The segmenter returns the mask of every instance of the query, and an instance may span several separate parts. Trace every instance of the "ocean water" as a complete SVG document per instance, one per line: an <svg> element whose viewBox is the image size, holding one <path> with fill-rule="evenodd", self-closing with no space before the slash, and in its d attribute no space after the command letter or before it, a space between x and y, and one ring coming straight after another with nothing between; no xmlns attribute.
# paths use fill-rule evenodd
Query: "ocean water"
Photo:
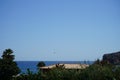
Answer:
<svg viewBox="0 0 120 80"><path fill-rule="evenodd" d="M39 61L16 61L16 62L18 66L21 70L21 73L26 73L28 68L31 70L29 71L33 71L31 72L36 73L38 71L37 66L38 62L41 62ZM44 61L47 67L48 66L54 64L62 63L75 64L81 64L79 63L83 64L85 63L86 64L92 64L94 62L92 61Z"/></svg>

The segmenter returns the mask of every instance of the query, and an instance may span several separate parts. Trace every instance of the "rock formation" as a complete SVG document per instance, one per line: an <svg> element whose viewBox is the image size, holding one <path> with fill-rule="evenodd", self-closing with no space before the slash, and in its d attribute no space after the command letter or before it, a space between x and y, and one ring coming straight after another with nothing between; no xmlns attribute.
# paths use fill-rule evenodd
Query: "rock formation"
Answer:
<svg viewBox="0 0 120 80"><path fill-rule="evenodd" d="M117 52L106 54L103 55L103 61L107 61L112 64L116 65L120 65L120 51L118 52Z"/></svg>

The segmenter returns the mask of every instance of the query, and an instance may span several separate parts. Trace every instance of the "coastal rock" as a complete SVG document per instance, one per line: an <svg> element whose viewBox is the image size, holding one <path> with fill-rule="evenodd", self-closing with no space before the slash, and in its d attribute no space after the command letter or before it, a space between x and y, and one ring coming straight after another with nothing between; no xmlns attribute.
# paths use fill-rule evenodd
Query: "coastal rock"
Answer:
<svg viewBox="0 0 120 80"><path fill-rule="evenodd" d="M118 52L117 52L106 54L103 55L103 61L107 61L112 64L116 65L120 65L120 51Z"/></svg>

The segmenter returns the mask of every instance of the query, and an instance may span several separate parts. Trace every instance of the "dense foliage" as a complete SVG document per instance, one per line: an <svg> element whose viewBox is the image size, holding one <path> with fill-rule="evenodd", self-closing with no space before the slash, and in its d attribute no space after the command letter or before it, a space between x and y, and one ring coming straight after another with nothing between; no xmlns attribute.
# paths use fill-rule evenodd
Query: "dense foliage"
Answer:
<svg viewBox="0 0 120 80"><path fill-rule="evenodd" d="M0 60L0 80L12 80L13 76L18 74L20 71L20 70L17 66L16 62L12 61L14 60L14 55L11 54L14 52L10 49L6 49L3 53L2 58Z"/></svg>
<svg viewBox="0 0 120 80"><path fill-rule="evenodd" d="M96 62L85 69L79 70L68 70L64 68L64 66L57 67L45 72L39 71L37 72L39 73L32 73L29 69L27 73L28 74L22 74L22 75L15 78L13 79L16 80L120 80L120 67L115 66L107 63L108 62L99 61L100 60L96 61Z"/></svg>

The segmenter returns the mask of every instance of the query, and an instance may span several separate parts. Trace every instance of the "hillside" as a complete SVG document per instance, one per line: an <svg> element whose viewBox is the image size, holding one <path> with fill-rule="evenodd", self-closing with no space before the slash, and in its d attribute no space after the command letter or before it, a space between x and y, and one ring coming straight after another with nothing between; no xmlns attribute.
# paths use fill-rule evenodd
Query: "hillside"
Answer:
<svg viewBox="0 0 120 80"><path fill-rule="evenodd" d="M120 65L120 51L118 52L117 52L106 54L103 55L103 61L107 61L112 64L119 65Z"/></svg>

